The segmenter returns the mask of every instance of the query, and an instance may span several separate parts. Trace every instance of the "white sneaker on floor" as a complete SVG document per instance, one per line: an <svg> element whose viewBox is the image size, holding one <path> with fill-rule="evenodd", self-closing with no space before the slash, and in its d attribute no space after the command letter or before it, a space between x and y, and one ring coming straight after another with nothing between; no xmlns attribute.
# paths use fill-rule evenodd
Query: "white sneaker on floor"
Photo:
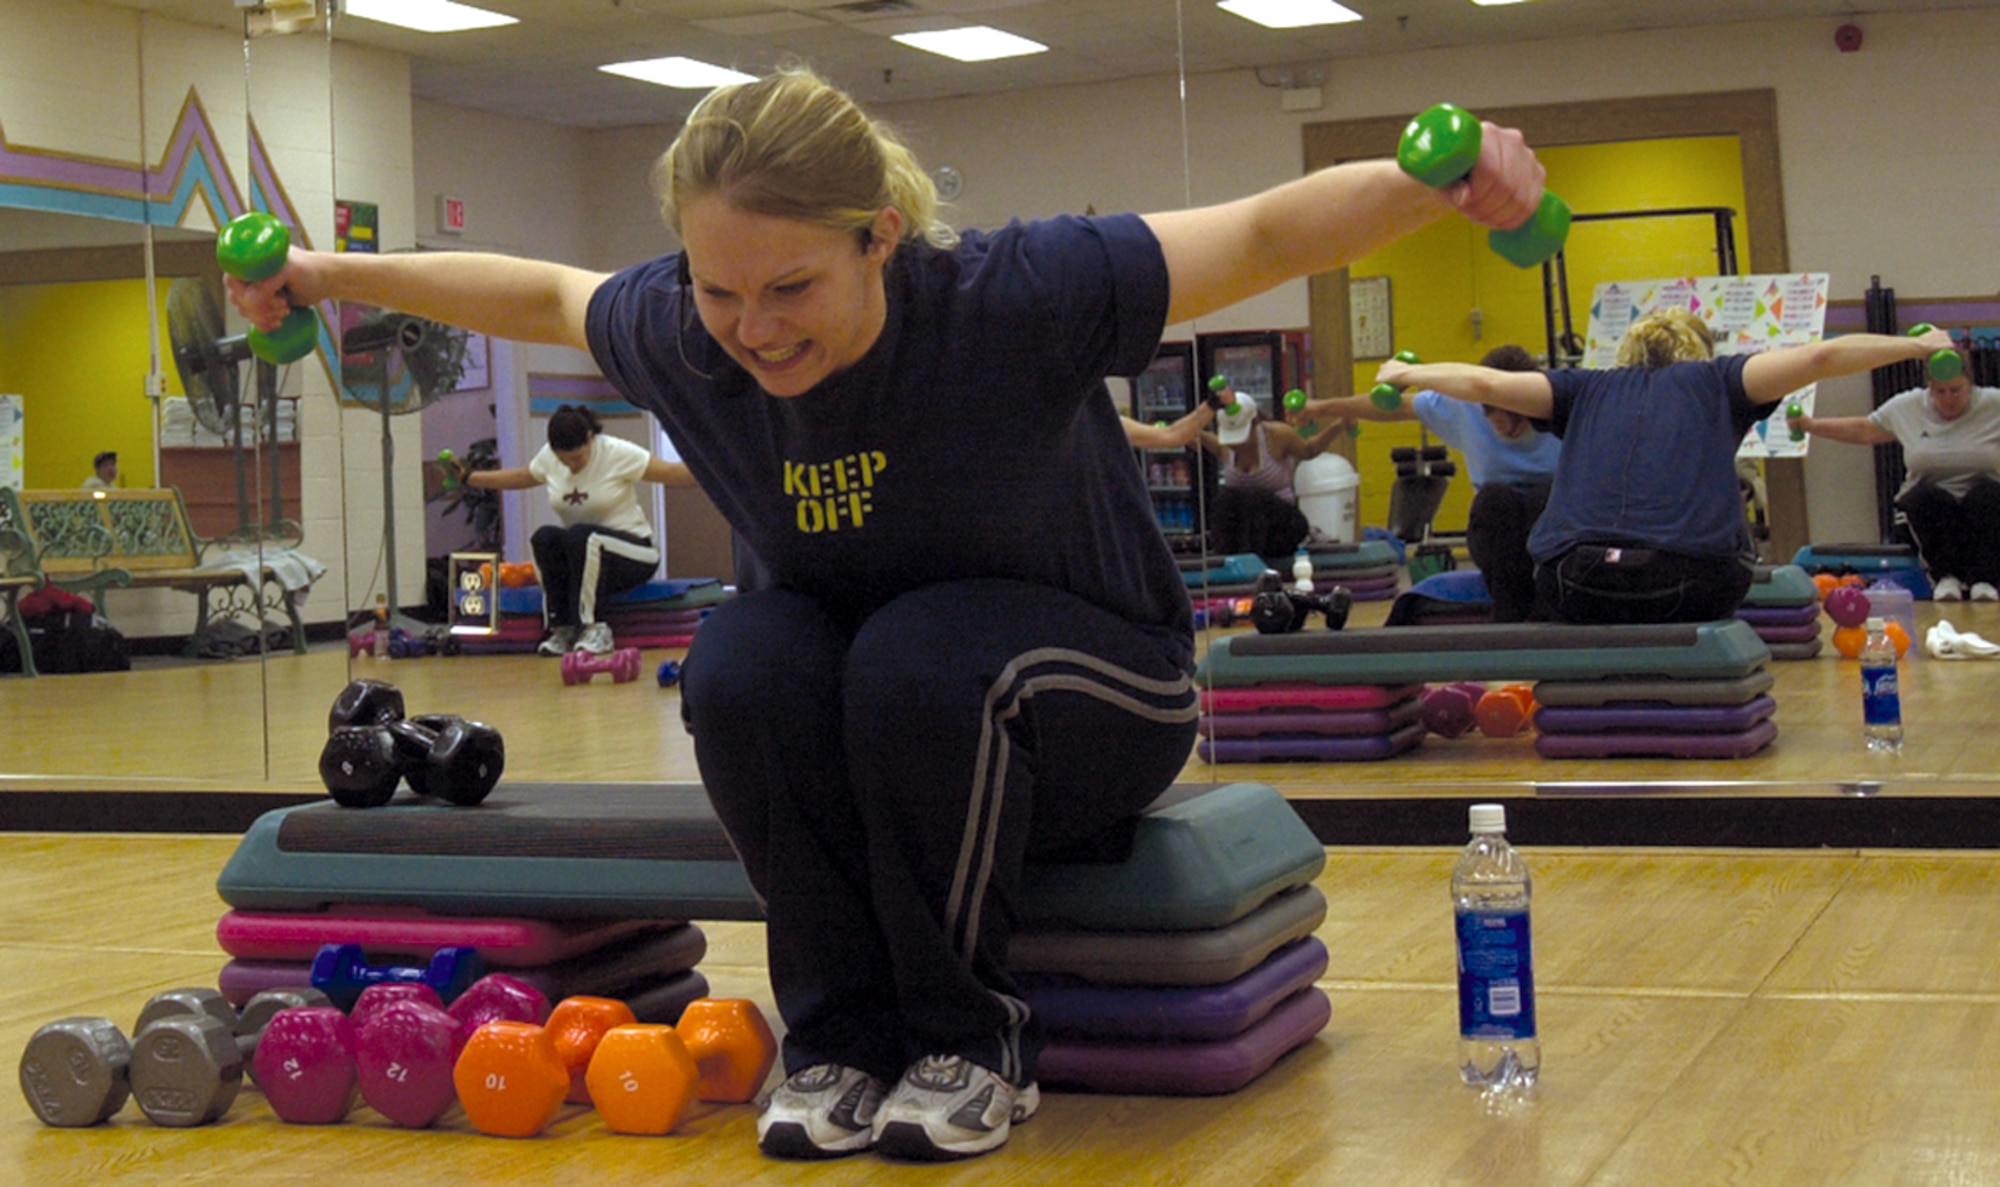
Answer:
<svg viewBox="0 0 2000 1187"><path fill-rule="evenodd" d="M1958 602L1963 600L1965 595L1964 587L1957 577L1947 576L1938 580L1933 587L1933 600L1939 602Z"/></svg>
<svg viewBox="0 0 2000 1187"><path fill-rule="evenodd" d="M874 1139L878 1152L895 1158L935 1161L969 1157L996 1149L1007 1141L1012 1126L1030 1118L1039 1107L1039 1087L1032 1083L1018 1089L990 1070L957 1056L927 1056L911 1067L883 1103L875 1118Z"/></svg>
<svg viewBox="0 0 2000 1187"><path fill-rule="evenodd" d="M827 1159L865 1151L873 1144L873 1123L887 1090L883 1082L857 1069L822 1063L789 1076L766 1101L757 1123L759 1149L767 1156L794 1159Z"/></svg>
<svg viewBox="0 0 2000 1187"><path fill-rule="evenodd" d="M582 628L574 643L574 649L595 655L605 655L611 653L615 647L612 631L607 624L599 622L590 624Z"/></svg>
<svg viewBox="0 0 2000 1187"><path fill-rule="evenodd" d="M1990 583L1984 582L1976 582L1969 589L1969 600L1973 602L2000 602L2000 590Z"/></svg>
<svg viewBox="0 0 2000 1187"><path fill-rule="evenodd" d="M575 646L579 629L574 626L559 626L552 629L547 638L539 645L538 653L545 656L558 657L566 653Z"/></svg>

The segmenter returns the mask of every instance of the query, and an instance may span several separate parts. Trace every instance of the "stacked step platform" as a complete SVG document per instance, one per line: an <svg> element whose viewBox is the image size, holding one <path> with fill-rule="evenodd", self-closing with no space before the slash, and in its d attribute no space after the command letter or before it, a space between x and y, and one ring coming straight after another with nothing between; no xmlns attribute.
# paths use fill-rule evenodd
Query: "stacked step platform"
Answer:
<svg viewBox="0 0 2000 1187"><path fill-rule="evenodd" d="M302 984L316 941L355 943L422 963L440 946L468 943L506 971L547 982L550 1000L576 992L624 998L644 1021L670 1021L708 986L695 965L706 949L695 920L758 920L755 898L700 785L502 785L476 810L411 800L368 811L319 804L269 813L254 824L222 873L217 888L231 909L217 929L233 959L221 978L231 998L276 984ZM1192 1094L1235 1092L1324 1028L1331 1005L1315 983L1327 964L1327 950L1312 933L1325 916L1326 900L1311 883L1325 863L1324 849L1283 798L1263 784L1176 785L1138 818L1085 851L1030 865L1024 877L1012 966L1052 1036L1040 1064L1043 1084L1113 1092Z"/></svg>
<svg viewBox="0 0 2000 1187"><path fill-rule="evenodd" d="M1870 581L1889 581L1902 586L1917 600L1929 600L1932 594L1932 586L1917 550L1906 544L1831 543L1805 545L1795 555L1792 562L1809 576L1825 573L1841 576L1857 575Z"/></svg>
<svg viewBox="0 0 2000 1187"><path fill-rule="evenodd" d="M1734 619L1714 623L1584 627L1550 624L1491 624L1229 636L1213 641L1196 676L1203 689L1202 758L1219 762L1346 761L1387 758L1416 748L1424 735L1419 698L1423 684L1489 680L1534 681L1536 751L1544 757L1743 757L1762 749L1776 737L1768 648L1745 621Z"/></svg>
<svg viewBox="0 0 2000 1187"><path fill-rule="evenodd" d="M1401 582L1401 569L1394 547L1384 540L1365 540L1356 544L1308 545L1305 551L1312 562L1315 591L1324 594L1338 585L1347 588L1354 601L1388 600L1396 596ZM1296 556L1266 558L1246 553L1211 559L1206 567L1196 557L1181 560L1182 574L1198 611L1211 613L1222 606L1238 604L1255 596L1257 579L1266 569L1278 572L1287 587L1292 585Z"/></svg>
<svg viewBox="0 0 2000 1187"><path fill-rule="evenodd" d="M655 648L688 647L699 624L713 606L730 596L730 589L714 578L694 579L656 579L611 599L603 608L601 618L610 627L619 647ZM499 623L492 635L458 635L461 651L473 654L533 653L547 632L540 585L501 588Z"/></svg>
<svg viewBox="0 0 2000 1187"><path fill-rule="evenodd" d="M1737 614L1767 644L1773 660L1804 660L1817 656L1823 650L1818 592L1806 570L1796 565L1760 566L1751 588Z"/></svg>

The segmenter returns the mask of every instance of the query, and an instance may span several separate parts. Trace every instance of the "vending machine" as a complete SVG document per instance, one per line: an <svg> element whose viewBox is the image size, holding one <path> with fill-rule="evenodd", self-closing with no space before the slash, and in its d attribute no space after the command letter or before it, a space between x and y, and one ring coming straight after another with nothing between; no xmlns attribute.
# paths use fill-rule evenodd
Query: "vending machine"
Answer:
<svg viewBox="0 0 2000 1187"><path fill-rule="evenodd" d="M1161 530L1177 555L1200 555L1205 513L1214 496L1217 470L1199 444L1187 448L1137 451L1139 463ZM1147 369L1132 379L1132 417L1142 423L1171 422L1191 412L1199 399L1196 381L1196 349L1192 342L1163 341Z"/></svg>
<svg viewBox="0 0 2000 1187"><path fill-rule="evenodd" d="M1225 376L1235 391L1255 398L1264 416L1282 416L1281 403L1286 393L1297 388L1311 397L1311 365L1310 332L1303 330L1258 330L1208 333L1197 336L1198 381L1205 386L1217 374Z"/></svg>

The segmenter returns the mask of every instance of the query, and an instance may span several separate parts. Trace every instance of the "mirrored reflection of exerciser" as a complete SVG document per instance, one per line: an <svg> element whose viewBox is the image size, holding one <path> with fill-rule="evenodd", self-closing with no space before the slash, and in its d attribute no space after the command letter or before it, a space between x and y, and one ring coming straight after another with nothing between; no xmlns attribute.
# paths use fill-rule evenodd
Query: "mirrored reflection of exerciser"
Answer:
<svg viewBox="0 0 2000 1187"><path fill-rule="evenodd" d="M500 556L496 553L451 553L448 560L449 608L449 632L456 636L468 635L483 636L498 633L500 611Z"/></svg>

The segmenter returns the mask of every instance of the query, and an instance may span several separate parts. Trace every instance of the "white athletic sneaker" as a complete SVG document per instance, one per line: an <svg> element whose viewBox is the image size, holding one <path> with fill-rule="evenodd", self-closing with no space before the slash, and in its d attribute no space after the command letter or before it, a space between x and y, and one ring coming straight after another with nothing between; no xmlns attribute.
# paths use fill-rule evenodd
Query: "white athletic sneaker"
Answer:
<svg viewBox="0 0 2000 1187"><path fill-rule="evenodd" d="M601 622L590 624L582 628L574 643L574 649L595 655L605 655L611 653L615 647L612 631L607 624Z"/></svg>
<svg viewBox="0 0 2000 1187"><path fill-rule="evenodd" d="M827 1159L865 1151L874 1143L872 1126L885 1094L885 1084L859 1070L832 1064L819 1064L789 1076L765 1103L757 1123L759 1149L768 1156L795 1159Z"/></svg>
<svg viewBox="0 0 2000 1187"><path fill-rule="evenodd" d="M878 1152L897 1158L934 1161L969 1157L996 1149L1006 1142L1012 1125L1026 1121L1038 1109L1040 1094L1034 1083L1018 1089L992 1071L957 1056L927 1056L911 1067L884 1102L874 1122L874 1140Z"/></svg>
<svg viewBox="0 0 2000 1187"><path fill-rule="evenodd" d="M1975 602L1993 602L2000 601L2000 590L1990 583L1984 582L1977 582L1972 585L1969 592L1969 600Z"/></svg>
<svg viewBox="0 0 2000 1187"><path fill-rule="evenodd" d="M552 629L549 635L538 647L538 653L545 656L558 657L568 652L575 645L579 629L574 626L559 626Z"/></svg>
<svg viewBox="0 0 2000 1187"><path fill-rule="evenodd" d="M1958 602L1964 600L1964 588L1959 579L1953 576L1944 576L1933 585L1933 600L1940 602Z"/></svg>

